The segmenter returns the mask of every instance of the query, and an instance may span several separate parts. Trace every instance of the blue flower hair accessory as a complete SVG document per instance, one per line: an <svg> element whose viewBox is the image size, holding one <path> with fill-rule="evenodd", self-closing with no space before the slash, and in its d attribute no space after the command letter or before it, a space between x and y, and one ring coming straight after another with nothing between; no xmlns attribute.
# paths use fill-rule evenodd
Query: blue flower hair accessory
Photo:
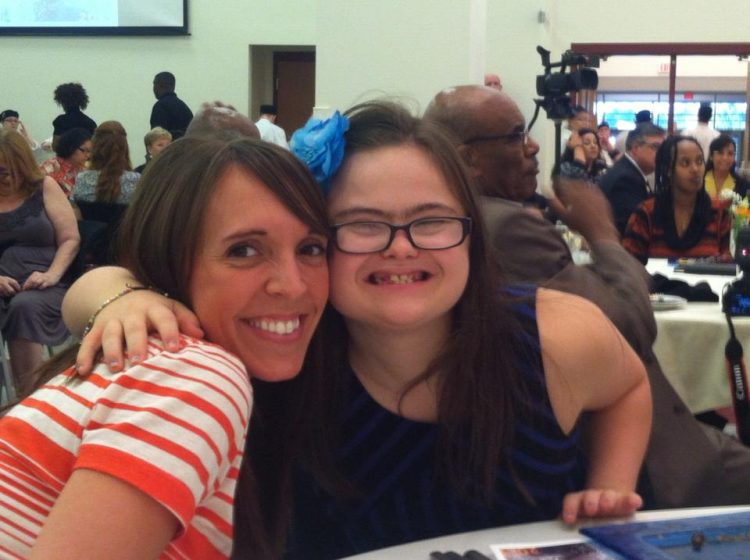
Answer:
<svg viewBox="0 0 750 560"><path fill-rule="evenodd" d="M323 189L327 193L330 188L330 180L342 163L346 143L344 136L349 127L349 119L336 111L330 118L323 120L316 118L310 118L304 127L294 132L290 143L292 152L305 163Z"/></svg>

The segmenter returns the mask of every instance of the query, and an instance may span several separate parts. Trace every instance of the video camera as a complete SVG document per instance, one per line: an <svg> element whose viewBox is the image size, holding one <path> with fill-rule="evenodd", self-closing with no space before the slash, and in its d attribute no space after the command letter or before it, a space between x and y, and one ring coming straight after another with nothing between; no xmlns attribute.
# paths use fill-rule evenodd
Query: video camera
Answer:
<svg viewBox="0 0 750 560"><path fill-rule="evenodd" d="M541 99L535 99L536 108L528 128L530 130L538 117L540 109L544 109L548 118L555 122L555 170L559 169L561 149L561 122L573 116L573 110L569 93L586 89L596 89L598 85L598 76L596 70L588 66L598 66L598 57L589 58L575 53L569 50L563 53L560 62L550 63L550 52L542 47L537 45L537 51L541 56L544 74L536 77L536 90ZM576 65L585 67L578 70L566 73L567 67ZM552 68L560 68L558 72L552 72Z"/></svg>
<svg viewBox="0 0 750 560"><path fill-rule="evenodd" d="M544 73L536 77L536 92L543 98L535 100L538 106L544 109L549 119L558 120L564 120L574 115L568 93L588 89L595 90L598 85L598 74L593 68L587 67L594 64L598 65L598 60L591 60L584 55L580 55L569 50L563 53L560 62L550 63L550 52L539 45L537 51L541 57ZM567 67L576 65L585 67L572 72L566 73ZM558 72L552 73L552 68L561 68Z"/></svg>
<svg viewBox="0 0 750 560"><path fill-rule="evenodd" d="M735 243L734 260L742 272L742 276L730 284L725 290L722 296L722 308L724 312L734 316L750 316L750 228L744 227L738 231Z"/></svg>

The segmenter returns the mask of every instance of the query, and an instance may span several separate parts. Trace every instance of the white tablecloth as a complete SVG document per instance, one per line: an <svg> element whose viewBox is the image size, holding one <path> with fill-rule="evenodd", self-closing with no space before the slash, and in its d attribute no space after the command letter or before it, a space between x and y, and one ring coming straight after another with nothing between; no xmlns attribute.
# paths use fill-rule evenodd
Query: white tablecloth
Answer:
<svg viewBox="0 0 750 560"><path fill-rule="evenodd" d="M580 525L572 528L559 521L545 522L511 526L446 536L407 544L349 557L349 560L391 560L395 559L414 560L428 560L431 551L454 551L462 554L468 550L476 550L491 558L490 545L500 544L531 543L539 545L563 539L585 538L578 533ZM747 506L732 507L700 508L640 512L627 521L651 521L681 517L689 517L746 511L750 510ZM594 522L585 522L584 525L609 524L612 520L602 520Z"/></svg>
<svg viewBox="0 0 750 560"><path fill-rule="evenodd" d="M654 350L666 376L691 410L695 413L732 405L723 349L730 335L726 320L721 310L721 303L712 303L690 303L683 309L655 312L658 333ZM676 273L665 259L650 259L647 268L650 273L659 273L676 280L681 280L694 285L701 281L707 281L716 295L721 296L724 286L735 279L730 276L716 276ZM746 351L746 355L750 355L750 317L733 317L736 332Z"/></svg>

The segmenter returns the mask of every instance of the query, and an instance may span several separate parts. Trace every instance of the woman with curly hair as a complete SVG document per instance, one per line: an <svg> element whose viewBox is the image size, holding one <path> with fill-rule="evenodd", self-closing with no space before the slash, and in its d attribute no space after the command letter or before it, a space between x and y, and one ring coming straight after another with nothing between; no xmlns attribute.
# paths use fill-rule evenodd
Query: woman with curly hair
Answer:
<svg viewBox="0 0 750 560"><path fill-rule="evenodd" d="M56 117L53 122L53 149L55 149L59 138L64 132L74 128L82 128L87 130L93 135L97 125L96 122L82 112L87 108L89 102L89 98L86 91L80 83L66 83L58 86L54 92L54 101L63 108L64 113Z"/></svg>
<svg viewBox="0 0 750 560"><path fill-rule="evenodd" d="M140 174L133 171L130 158L126 132L122 125L117 121L106 121L97 127L92 140L92 148L90 169L82 172L77 176L73 196L77 200L127 204L131 197L140 178Z"/></svg>

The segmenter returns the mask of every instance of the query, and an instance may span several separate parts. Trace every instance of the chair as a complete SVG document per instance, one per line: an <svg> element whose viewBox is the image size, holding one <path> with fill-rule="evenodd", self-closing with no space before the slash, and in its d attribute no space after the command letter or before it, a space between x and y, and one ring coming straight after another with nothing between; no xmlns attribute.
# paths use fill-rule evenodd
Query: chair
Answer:
<svg viewBox="0 0 750 560"><path fill-rule="evenodd" d="M82 268L114 263L114 257L111 245L122 215L128 205L114 203L75 201L81 212L82 219L79 223L79 231L81 236L80 261L77 265Z"/></svg>
<svg viewBox="0 0 750 560"><path fill-rule="evenodd" d="M7 345L1 334L0 335L0 404L4 405L15 400L16 396L14 381L10 364L10 360Z"/></svg>

